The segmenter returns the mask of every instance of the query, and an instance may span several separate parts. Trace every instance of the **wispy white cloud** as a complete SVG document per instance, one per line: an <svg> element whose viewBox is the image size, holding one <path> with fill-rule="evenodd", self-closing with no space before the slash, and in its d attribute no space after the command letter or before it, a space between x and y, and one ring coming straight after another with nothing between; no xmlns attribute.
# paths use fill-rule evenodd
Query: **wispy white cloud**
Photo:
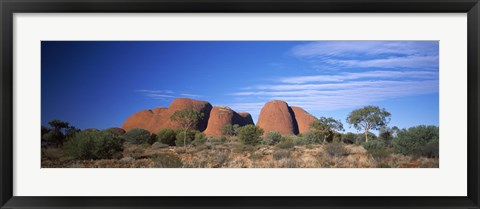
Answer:
<svg viewBox="0 0 480 209"><path fill-rule="evenodd" d="M352 73L343 73L332 75L322 75L302 76L282 78L280 82L285 83L292 83L299 84L313 82L341 82L349 80L364 79L368 78L375 79L383 79L416 78L431 79L438 78L438 72L428 71L366 71L368 72Z"/></svg>
<svg viewBox="0 0 480 209"><path fill-rule="evenodd" d="M295 46L291 51L294 56L307 59L311 63L312 67L316 68L332 70L341 70L347 68L380 68L389 69L393 68L426 69L437 69L439 64L438 55L438 41L319 41Z"/></svg>
<svg viewBox="0 0 480 209"><path fill-rule="evenodd" d="M203 97L203 96L195 94L185 93L181 92L177 92L170 90L152 90L143 89L139 90L135 90L135 92L137 92L149 98L154 99L158 99L163 100L175 98L180 97L187 97L192 98Z"/></svg>
<svg viewBox="0 0 480 209"><path fill-rule="evenodd" d="M401 55L413 55L420 56L438 54L438 45L436 41L319 41L298 45L293 48L292 52L295 56L304 57L313 57L317 56L328 57L344 57L354 55L388 55L392 54Z"/></svg>
<svg viewBox="0 0 480 209"><path fill-rule="evenodd" d="M184 93L179 94L182 96L189 97L195 97L193 98L200 97L204 97L201 95L194 94Z"/></svg>
<svg viewBox="0 0 480 209"><path fill-rule="evenodd" d="M344 67L350 67L373 68L434 68L438 67L438 56L409 56L407 57L393 57L376 59L364 60L336 60L338 59L326 60L325 62L332 65Z"/></svg>
<svg viewBox="0 0 480 209"><path fill-rule="evenodd" d="M251 98L260 97L265 98L263 102L258 102L233 104L237 109L243 111L256 109L260 110L264 102L277 99L286 101L291 105L300 106L308 110L331 110L356 107L390 99L408 96L422 95L434 93L438 93L439 85L438 72L426 71L413 72L393 71L369 71L360 73L343 73L335 75L307 76L284 78L275 84L251 86L240 91L230 94L242 98ZM324 77L330 78L334 77L336 79L324 79ZM375 80L364 80L366 78Z"/></svg>

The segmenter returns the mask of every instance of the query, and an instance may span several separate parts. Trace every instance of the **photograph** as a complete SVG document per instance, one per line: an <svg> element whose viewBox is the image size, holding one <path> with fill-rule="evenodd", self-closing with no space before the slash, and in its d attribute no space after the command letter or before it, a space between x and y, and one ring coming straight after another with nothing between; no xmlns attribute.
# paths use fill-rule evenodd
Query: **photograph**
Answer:
<svg viewBox="0 0 480 209"><path fill-rule="evenodd" d="M260 41L220 40L216 41L196 40L163 40L159 41L41 41L41 156L41 168L355 168L439 168L439 40L343 40Z"/></svg>

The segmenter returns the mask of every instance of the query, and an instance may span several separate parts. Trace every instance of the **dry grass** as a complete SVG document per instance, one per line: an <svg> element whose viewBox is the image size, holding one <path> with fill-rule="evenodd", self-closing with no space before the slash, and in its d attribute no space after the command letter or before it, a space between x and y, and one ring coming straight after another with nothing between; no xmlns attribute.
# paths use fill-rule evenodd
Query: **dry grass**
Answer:
<svg viewBox="0 0 480 209"><path fill-rule="evenodd" d="M49 148L42 149L42 167L85 168L175 168L179 167L186 168L373 168L380 167L403 168L439 168L438 158L415 158L408 156L388 153L379 157L374 157L362 147L357 145L345 145L341 144L341 148L334 147L333 155L329 144L323 145L318 144L297 146L282 149L277 146L260 145L255 147L242 145L237 142L231 141L229 142L206 145L183 147L154 148L144 145L125 144L123 154L117 159L87 160L74 160L65 158L61 149Z"/></svg>

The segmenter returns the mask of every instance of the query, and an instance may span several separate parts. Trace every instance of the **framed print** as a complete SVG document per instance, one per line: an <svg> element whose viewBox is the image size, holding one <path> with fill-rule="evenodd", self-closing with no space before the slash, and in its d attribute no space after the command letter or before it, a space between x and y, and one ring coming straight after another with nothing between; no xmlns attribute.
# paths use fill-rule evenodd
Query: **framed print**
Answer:
<svg viewBox="0 0 480 209"><path fill-rule="evenodd" d="M0 3L2 13L1 78L1 201L2 208L203 208L207 207L238 208L315 208L478 208L478 108L479 10L478 1L337 1L162 1L7 1Z"/></svg>

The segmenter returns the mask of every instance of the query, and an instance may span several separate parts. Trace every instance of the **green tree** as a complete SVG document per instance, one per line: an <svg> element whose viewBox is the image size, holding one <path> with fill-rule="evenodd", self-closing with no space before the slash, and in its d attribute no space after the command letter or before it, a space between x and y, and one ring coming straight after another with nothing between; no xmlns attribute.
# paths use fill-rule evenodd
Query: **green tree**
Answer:
<svg viewBox="0 0 480 209"><path fill-rule="evenodd" d="M262 141L261 136L262 136L264 131L259 127L252 125L247 125L240 128L239 127L238 136L239 140L244 144L250 145L254 145L258 144Z"/></svg>
<svg viewBox="0 0 480 209"><path fill-rule="evenodd" d="M320 132L324 136L323 141L324 143L327 142L327 139L332 139L333 135L334 135L334 131L344 131L343 125L340 120L336 120L330 117L322 117L310 123L310 127L315 130Z"/></svg>
<svg viewBox="0 0 480 209"><path fill-rule="evenodd" d="M384 126L379 129L379 138L385 142L386 144L390 146L392 140L394 136L395 138L399 130L399 128L395 126L390 128L391 127Z"/></svg>
<svg viewBox="0 0 480 209"><path fill-rule="evenodd" d="M406 155L422 156L433 157L438 157L439 149L439 128L436 126L429 126L421 125L419 126L411 127L407 129L403 129L399 131L397 137L393 141L393 148L394 152L399 153Z"/></svg>
<svg viewBox="0 0 480 209"><path fill-rule="evenodd" d="M350 132L343 134L342 141L343 143L348 144L353 144L357 142L356 137L356 135L354 133Z"/></svg>
<svg viewBox="0 0 480 209"><path fill-rule="evenodd" d="M123 150L123 145L124 139L108 131L83 131L74 135L71 139L66 142L64 149L66 155L75 159L89 160L90 159L100 159L111 158L115 155L121 153Z"/></svg>
<svg viewBox="0 0 480 209"><path fill-rule="evenodd" d="M280 132L276 131L271 131L267 133L264 140L265 144L270 145L274 145L280 142L282 138L282 136Z"/></svg>
<svg viewBox="0 0 480 209"><path fill-rule="evenodd" d="M52 136L57 145L57 147L59 147L63 146L63 142L65 138L65 136L64 132L69 128L69 124L70 123L59 120L53 120L47 123L52 127Z"/></svg>
<svg viewBox="0 0 480 209"><path fill-rule="evenodd" d="M232 124L225 124L221 129L223 135L231 136L235 135L235 131Z"/></svg>
<svg viewBox="0 0 480 209"><path fill-rule="evenodd" d="M123 135L123 138L127 141L132 144L151 144L154 142L155 136L153 135L147 130L139 128L135 128L130 130ZM82 132L87 132L85 131L84 131Z"/></svg>
<svg viewBox="0 0 480 209"><path fill-rule="evenodd" d="M391 114L384 109L385 108L381 109L377 106L365 106L365 107L353 111L349 114L347 118L347 122L359 131L364 130L365 137L365 141L368 142L368 134L369 130L377 130L385 126L389 123Z"/></svg>
<svg viewBox="0 0 480 209"><path fill-rule="evenodd" d="M80 132L81 132L81 130L73 126L69 126L65 131L65 136L66 138L70 138L74 136L76 134Z"/></svg>
<svg viewBox="0 0 480 209"><path fill-rule="evenodd" d="M166 144L171 146L175 145L176 136L176 132L174 129L168 128L164 128L159 131L156 136L157 137L157 141L162 142L160 143Z"/></svg>
<svg viewBox="0 0 480 209"><path fill-rule="evenodd" d="M194 128L201 119L203 119L204 115L204 114L197 111L193 109L185 109L183 110L179 110L174 113L171 117L171 121L172 120L176 122L183 128L184 132L183 136L184 138L184 143L182 144L186 145L187 137L187 132Z"/></svg>

